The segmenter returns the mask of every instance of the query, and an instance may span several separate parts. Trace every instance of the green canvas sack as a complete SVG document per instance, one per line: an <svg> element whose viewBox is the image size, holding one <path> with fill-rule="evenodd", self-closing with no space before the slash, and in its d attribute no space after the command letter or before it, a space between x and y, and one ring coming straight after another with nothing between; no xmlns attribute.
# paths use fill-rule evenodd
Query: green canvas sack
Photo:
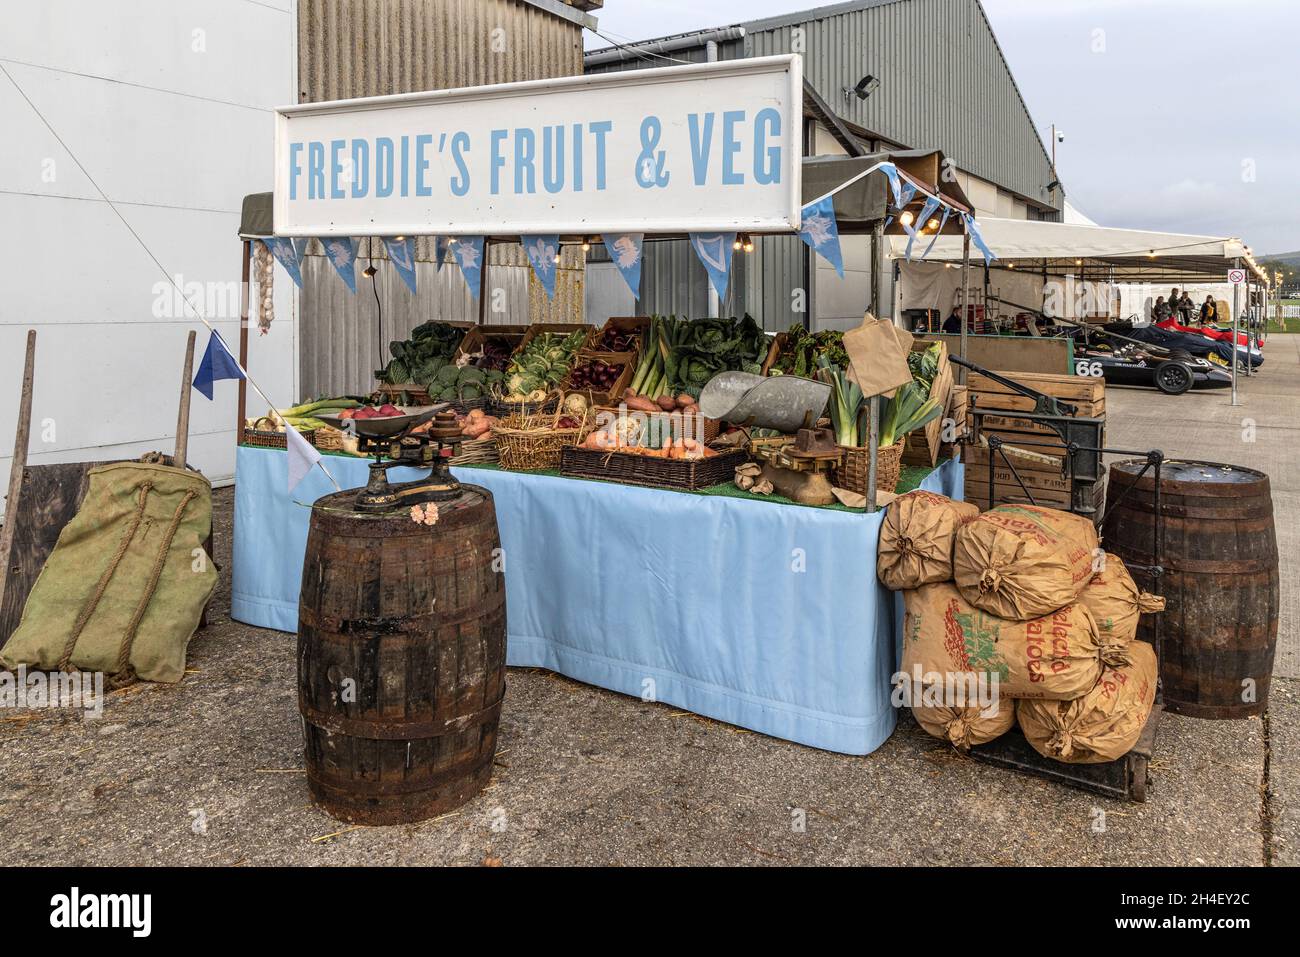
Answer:
<svg viewBox="0 0 1300 957"><path fill-rule="evenodd" d="M20 623L0 652L0 666L102 672L119 685L135 678L165 682L180 682L185 669L186 649L217 581L217 571L201 546L211 533L211 484L199 473L158 464L121 462L90 469L88 490L79 512L64 529L30 593Z"/></svg>

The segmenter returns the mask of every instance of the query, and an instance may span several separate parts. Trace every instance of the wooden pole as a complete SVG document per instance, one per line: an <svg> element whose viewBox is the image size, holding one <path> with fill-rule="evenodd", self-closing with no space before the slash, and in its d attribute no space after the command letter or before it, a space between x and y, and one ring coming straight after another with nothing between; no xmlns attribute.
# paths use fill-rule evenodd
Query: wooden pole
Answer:
<svg viewBox="0 0 1300 957"><path fill-rule="evenodd" d="M250 270L252 254L252 240L245 240L242 245L241 290L241 308L239 342L239 361L241 368L246 370L248 366L250 295ZM240 378L238 384L238 404L235 436L237 447L242 439L246 419L247 383L244 378Z"/></svg>
<svg viewBox="0 0 1300 957"><path fill-rule="evenodd" d="M27 460L30 437L36 337L36 330L30 329L27 336L24 372L21 391L14 450L9 479L4 523L0 528L0 602L4 596L10 564L18 502Z"/></svg>
<svg viewBox="0 0 1300 957"><path fill-rule="evenodd" d="M190 330L187 337L187 343L182 376L181 391L173 465L181 469L186 468L190 414L190 404L195 346L197 334L195 330Z"/></svg>

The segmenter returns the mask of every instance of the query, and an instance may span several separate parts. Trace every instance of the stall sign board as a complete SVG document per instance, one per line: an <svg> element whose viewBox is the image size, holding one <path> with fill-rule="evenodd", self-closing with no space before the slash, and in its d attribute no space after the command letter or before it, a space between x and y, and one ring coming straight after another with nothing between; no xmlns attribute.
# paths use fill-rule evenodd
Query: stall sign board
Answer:
<svg viewBox="0 0 1300 957"><path fill-rule="evenodd" d="M274 217L277 236L491 235L798 231L801 205L802 60L789 55L293 106L276 110Z"/></svg>
<svg viewBox="0 0 1300 957"><path fill-rule="evenodd" d="M1242 269L1231 269L1228 273L1228 282L1234 285L1240 285L1246 283L1246 272Z"/></svg>

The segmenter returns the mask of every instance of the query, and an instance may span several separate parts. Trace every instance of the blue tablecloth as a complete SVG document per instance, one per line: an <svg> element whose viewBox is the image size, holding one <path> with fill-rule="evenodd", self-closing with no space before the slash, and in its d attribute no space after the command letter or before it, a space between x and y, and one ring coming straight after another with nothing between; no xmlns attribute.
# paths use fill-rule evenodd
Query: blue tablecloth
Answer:
<svg viewBox="0 0 1300 957"><path fill-rule="evenodd" d="M485 487L494 494L506 564L509 665L543 667L593 685L670 704L773 736L842 753L868 754L886 740L895 726L889 679L895 668L895 596L879 585L873 570L882 512L874 515L473 468L457 470L458 479ZM245 623L295 633L300 579L310 515L308 504L334 489L318 469L289 497L286 489L287 461L284 451L241 447L237 459L232 600L232 616ZM926 478L923 487L957 498L962 488L961 466L950 461ZM330 456L324 462L344 488L365 484L365 461Z"/></svg>

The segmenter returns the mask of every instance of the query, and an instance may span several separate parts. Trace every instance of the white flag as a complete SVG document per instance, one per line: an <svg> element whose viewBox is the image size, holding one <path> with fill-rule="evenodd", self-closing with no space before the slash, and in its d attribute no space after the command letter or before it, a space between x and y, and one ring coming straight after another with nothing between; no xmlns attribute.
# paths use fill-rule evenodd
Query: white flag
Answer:
<svg viewBox="0 0 1300 957"><path fill-rule="evenodd" d="M288 458L288 490L291 494L321 458L319 451L313 446L291 425L286 424L286 434Z"/></svg>

